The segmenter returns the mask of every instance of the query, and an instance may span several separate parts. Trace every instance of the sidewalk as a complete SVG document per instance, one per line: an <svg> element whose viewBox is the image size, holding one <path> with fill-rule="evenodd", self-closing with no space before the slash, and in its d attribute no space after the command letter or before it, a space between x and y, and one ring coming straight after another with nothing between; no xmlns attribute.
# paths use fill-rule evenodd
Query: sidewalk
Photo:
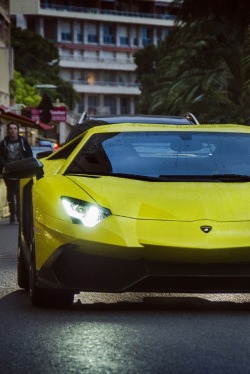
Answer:
<svg viewBox="0 0 250 374"><path fill-rule="evenodd" d="M16 229L17 231L18 229L19 224L20 223L16 222L12 224L9 223L9 216L5 217L0 218L0 226L4 226L7 230L7 227L12 227ZM2 234L1 236L0 234L0 248L1 246Z"/></svg>
<svg viewBox="0 0 250 374"><path fill-rule="evenodd" d="M9 215L9 211L7 202L6 193L6 187L2 178L0 176L0 223L1 221L1 220Z"/></svg>
<svg viewBox="0 0 250 374"><path fill-rule="evenodd" d="M2 258L11 256L12 257L16 257L17 253L18 243L18 229L19 225L17 224L10 224L9 221L9 217L5 217L0 219L0 259Z"/></svg>
<svg viewBox="0 0 250 374"><path fill-rule="evenodd" d="M0 217L0 225L5 225L14 226L18 226L18 222L14 223L15 224L10 224L9 221L9 216L5 216L7 217Z"/></svg>

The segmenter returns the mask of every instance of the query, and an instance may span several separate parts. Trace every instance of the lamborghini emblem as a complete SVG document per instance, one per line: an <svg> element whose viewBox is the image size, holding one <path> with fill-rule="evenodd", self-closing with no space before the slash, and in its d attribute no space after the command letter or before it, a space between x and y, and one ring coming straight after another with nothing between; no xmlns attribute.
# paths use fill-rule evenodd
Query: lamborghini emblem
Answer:
<svg viewBox="0 0 250 374"><path fill-rule="evenodd" d="M209 233L212 229L212 227L210 226L201 226L200 229L205 233Z"/></svg>

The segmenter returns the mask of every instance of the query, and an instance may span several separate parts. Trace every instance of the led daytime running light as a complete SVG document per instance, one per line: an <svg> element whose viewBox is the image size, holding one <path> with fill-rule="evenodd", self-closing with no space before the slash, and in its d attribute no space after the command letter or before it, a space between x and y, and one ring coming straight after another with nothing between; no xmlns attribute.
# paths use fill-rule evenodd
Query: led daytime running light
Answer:
<svg viewBox="0 0 250 374"><path fill-rule="evenodd" d="M105 218L112 214L107 208L106 208L83 201L71 198L65 197L61 197L62 203L67 213L70 217L82 222L83 225L87 227L93 227Z"/></svg>

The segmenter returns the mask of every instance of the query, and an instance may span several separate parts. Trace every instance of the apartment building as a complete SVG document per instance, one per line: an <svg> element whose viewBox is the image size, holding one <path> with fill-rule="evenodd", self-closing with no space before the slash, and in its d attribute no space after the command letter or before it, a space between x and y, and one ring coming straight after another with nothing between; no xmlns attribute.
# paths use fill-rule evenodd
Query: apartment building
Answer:
<svg viewBox="0 0 250 374"><path fill-rule="evenodd" d="M172 1L131 0L125 1L119 0L10 0L10 14L16 18L16 26L29 29L54 42L59 50L60 58L61 76L72 83L75 89L79 93L81 100L76 110L79 114L83 111L93 114L106 114L119 115L134 114L136 110L136 103L141 90L136 79L135 71L136 67L133 56L138 49L150 44L157 44L167 36L174 24L174 16L170 14L169 6Z"/></svg>
<svg viewBox="0 0 250 374"><path fill-rule="evenodd" d="M11 100L10 96L9 83L13 76L13 61L12 50L10 47L10 27L9 4L9 0L0 0L0 68L0 105L9 106Z"/></svg>

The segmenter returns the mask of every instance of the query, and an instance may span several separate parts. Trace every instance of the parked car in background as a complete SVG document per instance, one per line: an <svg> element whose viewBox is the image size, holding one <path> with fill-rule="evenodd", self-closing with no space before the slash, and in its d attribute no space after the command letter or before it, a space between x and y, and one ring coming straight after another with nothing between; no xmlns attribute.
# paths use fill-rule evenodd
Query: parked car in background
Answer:
<svg viewBox="0 0 250 374"><path fill-rule="evenodd" d="M54 152L58 149L58 145L55 143L48 140L40 140L39 143L39 145L35 146L31 146L33 154L34 157L38 158L42 158L47 156Z"/></svg>
<svg viewBox="0 0 250 374"><path fill-rule="evenodd" d="M18 252L18 283L20 287L29 290L32 303L38 305L55 302L72 304L74 293L89 292L250 292L250 127L240 125L200 124L169 124L165 126L154 120L143 123L135 121L120 123L119 118L116 123L92 126L45 159L39 160L32 158L8 164L3 172L6 177L26 178L21 180L21 207Z"/></svg>

